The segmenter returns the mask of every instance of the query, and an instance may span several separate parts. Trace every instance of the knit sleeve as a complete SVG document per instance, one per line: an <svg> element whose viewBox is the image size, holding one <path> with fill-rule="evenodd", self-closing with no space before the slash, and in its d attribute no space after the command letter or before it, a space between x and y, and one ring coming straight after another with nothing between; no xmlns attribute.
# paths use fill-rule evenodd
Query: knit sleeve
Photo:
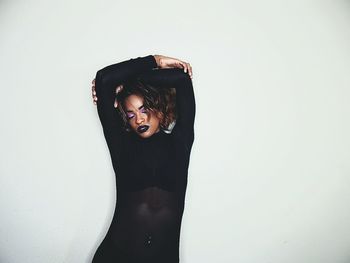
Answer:
<svg viewBox="0 0 350 263"><path fill-rule="evenodd" d="M111 156L114 161L118 160L122 149L123 138L125 135L123 120L114 105L116 94L116 87L131 79L136 77L140 74L156 68L157 66L155 59L152 55L144 57L139 57L108 66L98 71L96 75L95 90L96 88L96 95L98 99L97 106L98 115L102 125L104 134Z"/></svg>

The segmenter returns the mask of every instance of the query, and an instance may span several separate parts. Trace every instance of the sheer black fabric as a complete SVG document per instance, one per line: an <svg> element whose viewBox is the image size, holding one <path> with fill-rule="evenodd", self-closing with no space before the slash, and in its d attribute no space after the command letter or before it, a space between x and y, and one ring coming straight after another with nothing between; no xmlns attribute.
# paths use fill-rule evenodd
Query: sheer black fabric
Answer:
<svg viewBox="0 0 350 263"><path fill-rule="evenodd" d="M93 259L93 263L104 262L131 263L175 263L179 262L179 239L181 224L185 201L190 154L194 138L195 101L192 82L189 76L180 69L156 69L157 65L153 56L146 56L133 59L108 66L97 72L96 79L97 108L104 134L110 153L112 162L116 177L117 197L113 220L105 238L97 250ZM177 118L175 126L170 134L161 130L148 138L141 138L136 133L124 131L123 122L114 106L115 87L133 78L137 78L160 89L167 88L176 88L176 96Z"/></svg>

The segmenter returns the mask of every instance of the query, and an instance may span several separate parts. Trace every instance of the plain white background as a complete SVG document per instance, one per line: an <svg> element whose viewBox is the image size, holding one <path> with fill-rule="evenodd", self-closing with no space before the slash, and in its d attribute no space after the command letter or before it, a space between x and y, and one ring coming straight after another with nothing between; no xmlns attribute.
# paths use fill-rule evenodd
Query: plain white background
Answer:
<svg viewBox="0 0 350 263"><path fill-rule="evenodd" d="M0 263L89 263L108 229L112 216L116 194L113 169L95 107L92 102L90 84L97 70L107 65L135 57L158 53L191 62L194 72L194 85L197 105L196 136L191 158L186 204L181 233L181 263L188 263L296 263L345 263L350 261L350 138L350 89L350 1L256 1L126 1L19 1L1 0L0 5L1 134L0 139Z"/></svg>

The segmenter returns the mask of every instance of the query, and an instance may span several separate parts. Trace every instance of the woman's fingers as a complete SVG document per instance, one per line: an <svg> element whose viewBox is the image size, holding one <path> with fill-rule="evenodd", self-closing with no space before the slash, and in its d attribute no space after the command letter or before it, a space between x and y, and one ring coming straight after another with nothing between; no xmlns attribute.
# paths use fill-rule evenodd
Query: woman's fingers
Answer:
<svg viewBox="0 0 350 263"><path fill-rule="evenodd" d="M123 85L122 84L116 87L116 94L117 94L123 90ZM114 107L117 108L118 106L117 98L116 98L114 103Z"/></svg>
<svg viewBox="0 0 350 263"><path fill-rule="evenodd" d="M121 91L123 90L123 85L120 85L116 87L116 94L117 94Z"/></svg>
<svg viewBox="0 0 350 263"><path fill-rule="evenodd" d="M93 79L92 82L92 91L94 95L96 94L95 89L95 79Z"/></svg>
<svg viewBox="0 0 350 263"><path fill-rule="evenodd" d="M186 73L188 73L188 67L186 62L182 62L185 74Z"/></svg>
<svg viewBox="0 0 350 263"><path fill-rule="evenodd" d="M92 82L92 92L93 102L96 106L97 102L98 99L96 95L95 84L95 79L93 79Z"/></svg>
<svg viewBox="0 0 350 263"><path fill-rule="evenodd" d="M191 65L188 63L188 71L191 79L193 77L193 73Z"/></svg>
<svg viewBox="0 0 350 263"><path fill-rule="evenodd" d="M181 64L183 68L185 73L188 73L191 78L192 78L193 74L191 65L189 63L183 62L181 60L180 64Z"/></svg>
<svg viewBox="0 0 350 263"><path fill-rule="evenodd" d="M188 69L187 68L187 63L179 60L176 61L178 62L175 62L176 67L180 68L184 68L183 69L186 74Z"/></svg>
<svg viewBox="0 0 350 263"><path fill-rule="evenodd" d="M186 68L185 69L185 73L189 73L188 67L188 63L185 62Z"/></svg>
<svg viewBox="0 0 350 263"><path fill-rule="evenodd" d="M97 104L97 100L99 99L95 96L93 96L93 102L96 106Z"/></svg>
<svg viewBox="0 0 350 263"><path fill-rule="evenodd" d="M179 63L182 67L184 69L184 73L188 72L187 71L187 66L185 62L181 61Z"/></svg>

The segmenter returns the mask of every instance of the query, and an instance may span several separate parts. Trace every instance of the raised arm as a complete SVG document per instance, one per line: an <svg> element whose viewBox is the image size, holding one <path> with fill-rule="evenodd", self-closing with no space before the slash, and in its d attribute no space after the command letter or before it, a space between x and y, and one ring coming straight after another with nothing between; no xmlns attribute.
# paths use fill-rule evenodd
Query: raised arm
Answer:
<svg viewBox="0 0 350 263"><path fill-rule="evenodd" d="M192 81L189 75L185 73L183 69L175 68L167 68L163 69L158 69L143 73L138 77L143 81L148 83L157 88L176 88L176 105L177 115L176 124L172 132L178 141L184 142L187 146L191 146L193 142L194 138L194 126L196 106L195 105L195 99Z"/></svg>
<svg viewBox="0 0 350 263"><path fill-rule="evenodd" d="M123 121L117 110L114 106L116 86L123 84L126 81L137 76L142 73L149 71L158 66L154 57L155 56L149 55L149 56L132 59L108 66L98 71L96 75L95 86L96 94L98 98L97 106L98 114L100 119L107 144L113 161L119 159L121 147L124 135Z"/></svg>

